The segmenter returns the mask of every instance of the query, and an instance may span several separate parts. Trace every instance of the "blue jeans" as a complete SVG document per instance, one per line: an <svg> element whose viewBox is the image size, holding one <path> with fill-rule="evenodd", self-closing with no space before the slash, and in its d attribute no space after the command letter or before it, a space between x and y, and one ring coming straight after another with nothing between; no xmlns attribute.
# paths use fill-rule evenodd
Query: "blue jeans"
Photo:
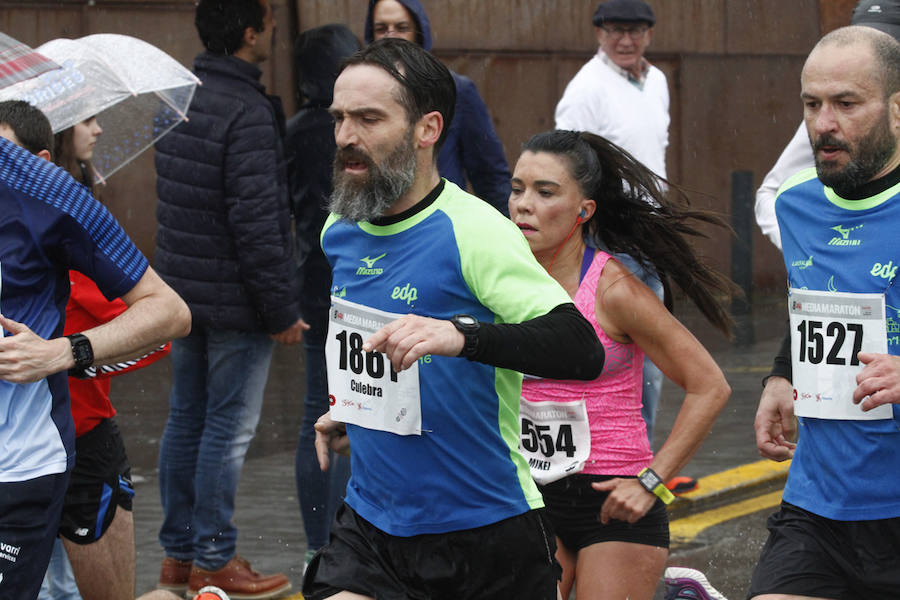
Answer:
<svg viewBox="0 0 900 600"><path fill-rule="evenodd" d="M314 449L315 433L313 426L318 418L329 410L325 352L325 333L327 329L327 307L324 313L309 320L312 329L304 333L304 345L306 357L306 394L304 400L304 414L299 434L295 465L296 484L308 550L318 550L328 543L331 523L346 493L346 487L350 474L350 459L331 452L331 468L324 474L319 467Z"/></svg>
<svg viewBox="0 0 900 600"><path fill-rule="evenodd" d="M245 455L259 420L274 342L267 334L197 327L189 336L172 343L173 382L168 420L161 441L159 465L160 489L164 517L158 538L167 555L180 560L193 560L198 567L209 570L219 570L235 555L237 530L231 521L239 478Z"/></svg>
<svg viewBox="0 0 900 600"><path fill-rule="evenodd" d="M38 600L82 600L76 584L71 565L61 539L57 538L54 544L50 562L38 596Z"/></svg>

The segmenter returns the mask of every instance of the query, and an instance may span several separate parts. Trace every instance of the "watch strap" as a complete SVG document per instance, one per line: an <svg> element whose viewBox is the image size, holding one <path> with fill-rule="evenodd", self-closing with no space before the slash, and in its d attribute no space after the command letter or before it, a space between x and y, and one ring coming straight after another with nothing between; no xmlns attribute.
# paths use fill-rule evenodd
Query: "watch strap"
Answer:
<svg viewBox="0 0 900 600"><path fill-rule="evenodd" d="M669 489L667 488L662 480L655 471L654 471L648 467L640 471L638 475L638 480L645 488L648 492L652 493L658 497L667 505L674 501L675 497ZM658 482L652 489L647 486L641 478L647 472L651 473Z"/></svg>
<svg viewBox="0 0 900 600"><path fill-rule="evenodd" d="M458 356L470 359L474 356L477 350L479 338L478 334L480 327L480 323L469 315L455 315L450 319L453 324L464 336L464 345ZM470 319L474 322L470 325L459 319L469 320Z"/></svg>

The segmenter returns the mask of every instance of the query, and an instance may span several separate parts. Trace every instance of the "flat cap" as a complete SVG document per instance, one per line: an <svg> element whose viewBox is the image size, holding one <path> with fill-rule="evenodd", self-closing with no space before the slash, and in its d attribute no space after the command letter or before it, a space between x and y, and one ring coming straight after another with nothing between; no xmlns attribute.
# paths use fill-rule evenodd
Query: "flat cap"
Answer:
<svg viewBox="0 0 900 600"><path fill-rule="evenodd" d="M609 0L599 4L593 16L593 24L599 27L605 22L609 21L628 22L645 22L652 26L655 24L655 17L652 9L649 4L641 0Z"/></svg>

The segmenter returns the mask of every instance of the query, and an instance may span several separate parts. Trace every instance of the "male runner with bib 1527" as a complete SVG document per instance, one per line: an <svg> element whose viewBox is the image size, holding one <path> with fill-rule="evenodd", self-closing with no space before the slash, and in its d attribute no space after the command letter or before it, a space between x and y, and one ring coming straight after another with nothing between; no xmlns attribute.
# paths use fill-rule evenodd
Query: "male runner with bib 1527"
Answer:
<svg viewBox="0 0 900 600"><path fill-rule="evenodd" d="M804 117L817 167L799 172L784 183L775 204L789 284L791 380L776 375L767 379L755 422L757 445L762 455L777 460L793 457L780 510L768 520L769 537L753 576L748 598L896 598L900 583L900 481L895 472L900 460L900 431L897 405L900 392L900 289L895 280L900 247L900 78L900 44L892 36L868 27L852 26L827 34L810 53L801 75ZM795 415L800 418L797 445L790 441Z"/></svg>

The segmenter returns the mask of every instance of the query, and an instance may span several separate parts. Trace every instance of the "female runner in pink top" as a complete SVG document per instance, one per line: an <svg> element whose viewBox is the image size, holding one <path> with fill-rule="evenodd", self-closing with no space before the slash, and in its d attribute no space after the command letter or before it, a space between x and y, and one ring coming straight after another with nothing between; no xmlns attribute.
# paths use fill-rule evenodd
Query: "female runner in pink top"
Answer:
<svg viewBox="0 0 900 600"><path fill-rule="evenodd" d="M563 568L561 595L567 599L577 576L577 598L651 600L667 560L669 540L664 485L654 486L654 475L661 483L675 476L696 452L731 393L724 376L708 352L637 277L598 246L633 257L673 279L714 325L729 335L730 319L716 298L731 291L731 283L700 262L685 237L698 234L690 221L719 222L715 217L669 201L660 181L621 148L593 134L555 131L535 135L525 145L514 171L509 206L511 219L521 228L538 260L569 293L579 310L591 321L606 350L606 364L598 380L582 382L526 378L523 388L521 444L544 495L547 511L557 533L557 557ZM641 414L642 365L644 353L685 391L684 401L670 435L654 458L651 452ZM647 490L637 477L646 467L652 470L643 481L659 494Z"/></svg>

